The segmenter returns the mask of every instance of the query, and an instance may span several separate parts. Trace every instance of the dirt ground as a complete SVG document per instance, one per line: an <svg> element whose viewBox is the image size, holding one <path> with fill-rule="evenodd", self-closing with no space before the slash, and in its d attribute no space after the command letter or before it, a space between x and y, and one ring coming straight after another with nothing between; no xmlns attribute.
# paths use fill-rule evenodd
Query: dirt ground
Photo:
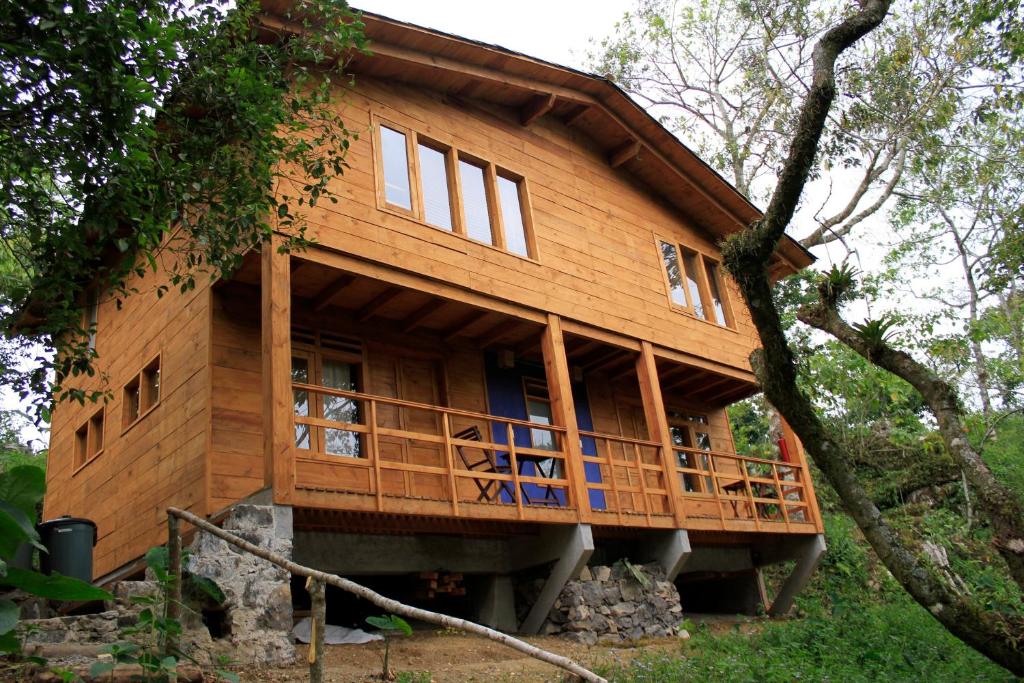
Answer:
<svg viewBox="0 0 1024 683"><path fill-rule="evenodd" d="M394 672L416 674L407 678L412 683L541 683L561 681L561 670L492 641L480 637L442 631L418 631L410 637L396 639L391 646L391 667ZM569 642L561 638L537 636L525 639L539 647L571 658L587 667L628 661L640 653L659 651L679 652L682 642L678 639L647 640L632 646L588 646ZM361 683L380 680L382 643L376 642L363 645L336 645L327 647L325 679L331 683ZM299 664L288 668L239 672L242 680L281 683L297 683L308 680L307 648L299 645Z"/></svg>

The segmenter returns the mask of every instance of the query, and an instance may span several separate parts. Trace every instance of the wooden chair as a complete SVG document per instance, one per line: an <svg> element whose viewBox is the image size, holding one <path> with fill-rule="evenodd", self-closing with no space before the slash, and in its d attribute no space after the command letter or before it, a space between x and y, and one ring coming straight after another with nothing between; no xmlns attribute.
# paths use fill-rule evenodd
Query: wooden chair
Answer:
<svg viewBox="0 0 1024 683"><path fill-rule="evenodd" d="M504 474L512 474L511 466L507 464L500 464L493 449L480 447L470 447L459 444L455 448L466 469L470 471ZM472 478L480 492L476 501L500 502L500 497L503 491L514 499L513 491L509 482L490 479L482 479ZM473 426L452 435L452 439L482 442L482 436L478 426ZM483 455L479 459L473 460L476 456L466 451L479 451Z"/></svg>

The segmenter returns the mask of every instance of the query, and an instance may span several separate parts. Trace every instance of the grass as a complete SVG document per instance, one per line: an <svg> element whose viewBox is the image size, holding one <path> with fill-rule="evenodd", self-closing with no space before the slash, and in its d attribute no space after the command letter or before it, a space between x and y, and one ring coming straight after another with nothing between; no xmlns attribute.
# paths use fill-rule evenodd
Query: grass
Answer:
<svg viewBox="0 0 1024 683"><path fill-rule="evenodd" d="M826 514L825 519L829 550L811 585L799 599L797 611L803 618L761 622L741 633L738 627L728 632L716 632L700 624L691 629L692 638L681 645L679 653L641 656L627 664L606 668L602 673L614 683L659 683L697 681L718 681L771 683L797 681L908 681L1005 682L1017 679L953 637L903 591L873 557L848 517L841 514ZM947 517L940 513L923 524L922 533L949 533ZM1001 577L998 588L990 593L1001 598L999 607L1018 606ZM989 577L989 567L958 567L978 585ZM939 528L928 530L929 523Z"/></svg>
<svg viewBox="0 0 1024 683"><path fill-rule="evenodd" d="M1002 682L1015 680L1012 676L962 644L950 635L917 605L901 600L892 604L871 606L836 604L831 613L787 621L767 622L759 632L749 635L737 632L719 635L699 626L677 656L661 655L639 657L628 666L605 671L605 676L616 683L657 683L713 680L767 683L797 681L969 681Z"/></svg>

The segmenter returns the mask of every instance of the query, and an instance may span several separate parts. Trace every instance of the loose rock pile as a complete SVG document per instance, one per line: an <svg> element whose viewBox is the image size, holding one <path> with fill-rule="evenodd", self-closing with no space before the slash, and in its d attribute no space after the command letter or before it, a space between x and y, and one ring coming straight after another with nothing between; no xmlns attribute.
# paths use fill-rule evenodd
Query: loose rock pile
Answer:
<svg viewBox="0 0 1024 683"><path fill-rule="evenodd" d="M663 569L657 564L633 565L636 575L622 562L609 566L585 567L579 580L569 580L559 596L542 629L543 634L558 634L581 643L614 642L651 637L663 637L681 635L682 608L679 594L673 583L666 581Z"/></svg>

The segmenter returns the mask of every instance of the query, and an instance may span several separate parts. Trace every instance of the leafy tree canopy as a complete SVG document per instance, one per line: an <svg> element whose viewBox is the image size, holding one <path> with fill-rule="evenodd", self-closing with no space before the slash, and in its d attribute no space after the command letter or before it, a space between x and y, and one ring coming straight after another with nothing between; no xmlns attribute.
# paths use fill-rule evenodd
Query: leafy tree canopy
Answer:
<svg viewBox="0 0 1024 683"><path fill-rule="evenodd" d="M88 322L82 312L100 296L119 299L132 294L134 278L166 267L171 277L158 290L193 288L199 276L229 274L246 250L269 238L275 223L292 229L292 247L303 240L302 209L331 196L330 181L343 172L350 134L331 102L330 84L341 72L348 50L364 48L361 22L344 2L300 0L286 19L305 31L287 35L260 26L258 1L187 0L5 2L0 9L0 235L4 247L0 261L0 310L6 328L35 332L36 340L15 337L3 358L4 383L36 401L40 417L47 418L50 398L97 398L74 387L73 376L92 372ZM19 371L11 354L21 350L36 355L32 371ZM293 193L277 187L286 178Z"/></svg>

